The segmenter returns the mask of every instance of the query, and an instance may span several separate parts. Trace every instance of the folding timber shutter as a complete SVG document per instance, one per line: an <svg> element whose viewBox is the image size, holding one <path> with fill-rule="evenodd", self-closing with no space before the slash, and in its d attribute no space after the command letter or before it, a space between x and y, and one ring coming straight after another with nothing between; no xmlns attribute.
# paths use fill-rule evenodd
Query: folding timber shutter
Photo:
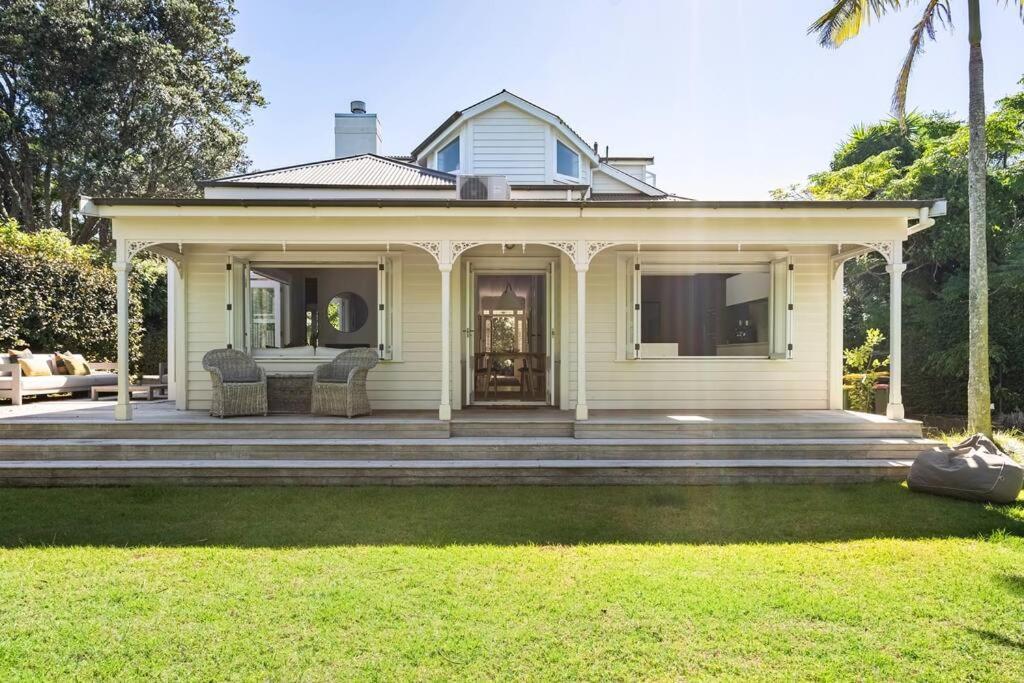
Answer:
<svg viewBox="0 0 1024 683"><path fill-rule="evenodd" d="M392 269L391 258L381 255L378 259L377 308L377 349L381 359L392 359L392 323L393 319L391 290L392 282Z"/></svg>
<svg viewBox="0 0 1024 683"><path fill-rule="evenodd" d="M249 338L247 326L249 303L249 265L248 261L231 256L226 263L226 288L227 342L230 347L245 351L249 350Z"/></svg>
<svg viewBox="0 0 1024 683"><path fill-rule="evenodd" d="M627 258L626 289L626 302L627 306L626 317L626 359L637 359L641 357L641 268L639 255Z"/></svg>
<svg viewBox="0 0 1024 683"><path fill-rule="evenodd" d="M792 358L793 348L792 330L793 326L793 280L794 266L789 256L771 261L770 268L770 294L769 298L771 329L770 357L774 359L785 359Z"/></svg>

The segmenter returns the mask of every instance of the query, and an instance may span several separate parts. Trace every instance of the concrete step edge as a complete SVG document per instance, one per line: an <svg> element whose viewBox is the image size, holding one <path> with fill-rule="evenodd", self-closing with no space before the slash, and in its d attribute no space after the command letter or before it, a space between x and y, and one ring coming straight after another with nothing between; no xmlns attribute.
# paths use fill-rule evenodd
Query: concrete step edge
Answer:
<svg viewBox="0 0 1024 683"><path fill-rule="evenodd" d="M890 437L868 438L803 439L797 438L743 439L729 438L671 439L584 439L569 437L511 437L463 437L453 437L446 439L262 439L257 438L187 439L94 439L78 438L6 439L0 442L0 451L18 448L74 446L248 446L407 446L453 447L474 446L564 446L587 447L636 446L770 446L774 447L827 446L936 447L944 447L943 442L921 438L896 438Z"/></svg>
<svg viewBox="0 0 1024 683"><path fill-rule="evenodd" d="M723 459L693 460L521 460L409 460L405 461L309 460L135 460L108 461L86 460L0 461L0 470L71 470L220 469L261 469L274 470L287 469L392 470L417 469L434 470L455 469L613 469L764 468L768 467L795 468L909 468L913 461L909 459L870 460L840 459L783 459L763 458L744 460Z"/></svg>

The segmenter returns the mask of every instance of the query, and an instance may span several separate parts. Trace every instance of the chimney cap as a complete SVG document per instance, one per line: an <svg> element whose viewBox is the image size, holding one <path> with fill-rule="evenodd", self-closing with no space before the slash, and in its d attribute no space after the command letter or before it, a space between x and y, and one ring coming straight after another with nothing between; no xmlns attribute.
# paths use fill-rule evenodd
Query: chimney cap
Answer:
<svg viewBox="0 0 1024 683"><path fill-rule="evenodd" d="M366 114L366 105L364 101L358 100L353 100L350 104L350 109L351 113L356 114Z"/></svg>

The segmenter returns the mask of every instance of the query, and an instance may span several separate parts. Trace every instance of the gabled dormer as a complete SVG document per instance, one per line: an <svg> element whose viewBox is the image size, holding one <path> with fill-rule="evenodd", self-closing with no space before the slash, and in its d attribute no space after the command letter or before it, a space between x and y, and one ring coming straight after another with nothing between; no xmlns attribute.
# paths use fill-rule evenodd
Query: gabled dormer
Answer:
<svg viewBox="0 0 1024 683"><path fill-rule="evenodd" d="M640 174L608 163L598 155L596 143L593 149L558 116L506 90L502 91L467 108L455 112L411 152L415 163L423 167L452 174L505 176L512 187L567 186L576 188L585 196L602 194L612 197L632 196L661 198L667 195L653 185L645 166Z"/></svg>
<svg viewBox="0 0 1024 683"><path fill-rule="evenodd" d="M463 110L457 111L423 141L412 153L419 165L451 173L506 176L512 185L590 185L593 171L599 164L598 154L558 116L510 92L504 90Z"/></svg>

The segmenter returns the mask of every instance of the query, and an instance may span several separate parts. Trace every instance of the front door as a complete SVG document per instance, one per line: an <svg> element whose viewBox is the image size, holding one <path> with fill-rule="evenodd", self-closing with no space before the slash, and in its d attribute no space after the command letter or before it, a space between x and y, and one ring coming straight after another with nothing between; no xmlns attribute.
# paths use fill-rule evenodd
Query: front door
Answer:
<svg viewBox="0 0 1024 683"><path fill-rule="evenodd" d="M552 322L551 269L504 271L477 269L470 265L466 270L466 294L465 320L469 322L465 330L465 345L467 401L471 404L506 404L547 405L553 397Z"/></svg>

